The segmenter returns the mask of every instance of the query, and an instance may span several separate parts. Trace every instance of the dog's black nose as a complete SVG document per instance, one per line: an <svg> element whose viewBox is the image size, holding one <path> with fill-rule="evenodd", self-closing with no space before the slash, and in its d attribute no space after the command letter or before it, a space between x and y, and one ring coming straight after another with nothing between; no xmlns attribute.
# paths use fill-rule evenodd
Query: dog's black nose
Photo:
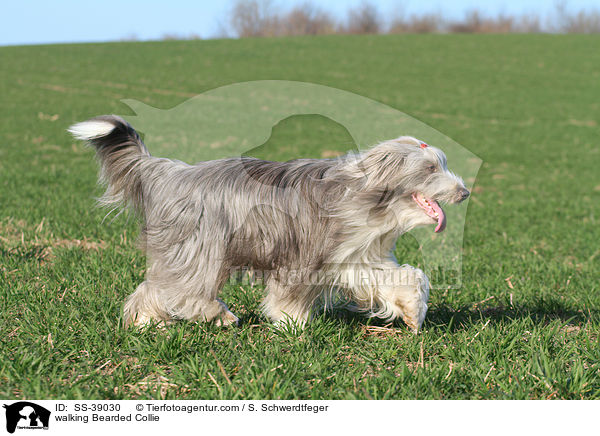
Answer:
<svg viewBox="0 0 600 436"><path fill-rule="evenodd" d="M458 202L462 202L463 201L469 197L470 193L467 189L461 188L458 193L457 196Z"/></svg>

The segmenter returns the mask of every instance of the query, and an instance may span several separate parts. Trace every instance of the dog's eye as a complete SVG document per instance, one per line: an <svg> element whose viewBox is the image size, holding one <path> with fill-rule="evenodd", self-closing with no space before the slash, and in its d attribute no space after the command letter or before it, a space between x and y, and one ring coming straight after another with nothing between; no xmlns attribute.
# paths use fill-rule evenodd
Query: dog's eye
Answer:
<svg viewBox="0 0 600 436"><path fill-rule="evenodd" d="M431 172L432 173L436 171L436 166L434 165L429 165L427 168L428 172Z"/></svg>

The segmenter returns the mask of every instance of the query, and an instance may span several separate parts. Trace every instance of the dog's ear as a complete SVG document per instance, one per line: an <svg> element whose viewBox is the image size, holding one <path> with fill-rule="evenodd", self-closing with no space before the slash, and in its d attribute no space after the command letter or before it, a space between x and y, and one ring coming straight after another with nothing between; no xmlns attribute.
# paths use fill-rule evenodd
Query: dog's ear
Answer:
<svg viewBox="0 0 600 436"><path fill-rule="evenodd" d="M358 162L358 166L364 175L364 188L368 190L373 189L383 190L396 187L398 181L398 177L406 160L407 155L404 150L392 141L379 144L361 154Z"/></svg>

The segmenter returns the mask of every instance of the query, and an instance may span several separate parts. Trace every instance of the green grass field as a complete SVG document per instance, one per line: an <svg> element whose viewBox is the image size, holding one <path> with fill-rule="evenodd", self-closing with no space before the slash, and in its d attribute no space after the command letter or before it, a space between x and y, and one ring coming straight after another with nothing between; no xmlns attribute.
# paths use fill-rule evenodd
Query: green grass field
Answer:
<svg viewBox="0 0 600 436"><path fill-rule="evenodd" d="M600 398L600 233L598 220L600 209L600 65L598 36L520 35L410 35L402 36L344 36L267 39L97 44L0 48L0 398L104 399L162 398L189 399L589 399ZM71 123L104 113L132 113L119 99L133 98L159 108L169 108L198 93L226 84L261 79L280 79L312 82L339 88L375 99L409 114L439 130L484 159L469 206L465 230L462 289L432 292L428 317L420 334L414 335L400 322L393 326L340 312L319 318L298 335L274 330L259 312L260 286L228 285L223 298L243 321L238 329L182 322L162 330L134 331L120 327L123 300L143 279L145 260L134 244L138 228L131 216L101 223L106 211L95 208L97 167L91 151L64 132ZM265 147L281 159L317 155L323 150L352 149L347 131L319 116L298 116L279 123ZM407 235L398 242L397 254L400 261L421 264L415 240Z"/></svg>

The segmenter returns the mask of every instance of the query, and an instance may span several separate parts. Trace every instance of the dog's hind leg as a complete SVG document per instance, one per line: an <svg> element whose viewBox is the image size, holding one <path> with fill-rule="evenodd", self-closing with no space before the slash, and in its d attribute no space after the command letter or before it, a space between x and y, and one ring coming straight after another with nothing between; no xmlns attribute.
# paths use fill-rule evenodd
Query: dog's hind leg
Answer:
<svg viewBox="0 0 600 436"><path fill-rule="evenodd" d="M124 322L126 326L133 325L140 327L150 324L153 321L162 322L167 322L171 320L171 316L164 309L159 290L146 280L139 285L134 293L130 295L126 301L124 308Z"/></svg>
<svg viewBox="0 0 600 436"><path fill-rule="evenodd" d="M154 264L149 274L152 278L140 284L134 293L127 299L124 309L124 315L125 325L133 325L140 327L147 325L154 321L168 323L178 319L213 322L220 326L237 325L239 320L228 308L225 303L216 297L225 280L219 280L211 274L205 276L200 280L192 280L188 277L177 280L171 276L157 276L157 264Z"/></svg>
<svg viewBox="0 0 600 436"><path fill-rule="evenodd" d="M230 269L226 266L210 261L203 256L199 256L198 271L194 268L186 269L174 280L167 282L163 277L162 281L165 283L164 296L164 302L166 309L173 318L204 322L213 322L218 326L238 325L239 321L238 317L233 314L222 300L217 297L228 278ZM205 259L205 263L200 262Z"/></svg>
<svg viewBox="0 0 600 436"><path fill-rule="evenodd" d="M183 318L192 321L214 322L218 326L239 325L239 318L230 311L225 303L221 299L210 300L210 301L203 298L197 298L193 300L188 300L185 310L179 315Z"/></svg>
<svg viewBox="0 0 600 436"><path fill-rule="evenodd" d="M212 322L219 326L239 325L239 318L231 312L225 303L218 298L211 299L206 293L196 290L192 293L188 293L182 292L181 289L165 294L166 306L172 318L177 319L184 319L189 321Z"/></svg>

